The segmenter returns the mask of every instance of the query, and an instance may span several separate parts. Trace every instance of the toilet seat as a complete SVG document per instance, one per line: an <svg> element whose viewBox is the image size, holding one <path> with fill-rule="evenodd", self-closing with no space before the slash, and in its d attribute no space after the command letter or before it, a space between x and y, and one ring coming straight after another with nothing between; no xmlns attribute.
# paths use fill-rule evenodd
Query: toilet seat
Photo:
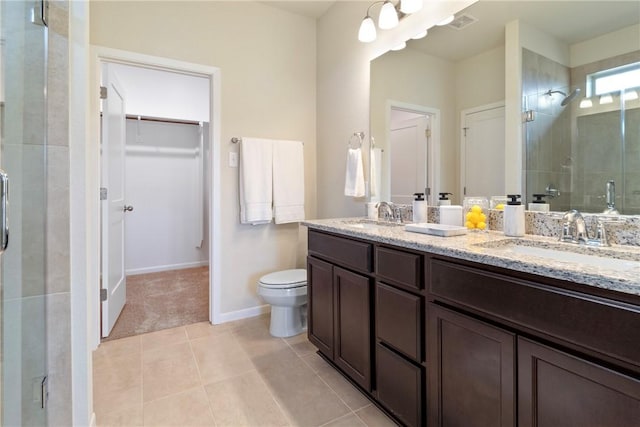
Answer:
<svg viewBox="0 0 640 427"><path fill-rule="evenodd" d="M305 269L289 269L268 274L260 278L259 285L266 288L277 289L295 288L307 285L307 275Z"/></svg>

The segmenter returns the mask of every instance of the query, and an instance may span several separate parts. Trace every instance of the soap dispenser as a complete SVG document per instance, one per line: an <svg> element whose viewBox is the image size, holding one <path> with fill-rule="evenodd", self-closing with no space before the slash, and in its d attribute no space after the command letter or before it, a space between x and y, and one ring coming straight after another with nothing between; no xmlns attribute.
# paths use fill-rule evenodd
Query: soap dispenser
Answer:
<svg viewBox="0 0 640 427"><path fill-rule="evenodd" d="M428 206L427 202L424 198L424 193L414 193L415 198L413 201L413 223L423 223L428 222Z"/></svg>
<svg viewBox="0 0 640 427"><path fill-rule="evenodd" d="M438 206L447 206L451 205L451 200L449 200L448 196L451 195L452 195L452 193L444 192L443 193L439 193Z"/></svg>
<svg viewBox="0 0 640 427"><path fill-rule="evenodd" d="M550 208L548 203L546 203L543 199L548 196L546 195L548 194L533 194L533 197L536 199L532 202L528 204L528 210L530 211L545 212L549 212Z"/></svg>
<svg viewBox="0 0 640 427"><path fill-rule="evenodd" d="M504 208L504 219L503 217L504 235L512 237L522 237L525 233L525 222L524 207L520 201L521 195L506 195L509 200Z"/></svg>

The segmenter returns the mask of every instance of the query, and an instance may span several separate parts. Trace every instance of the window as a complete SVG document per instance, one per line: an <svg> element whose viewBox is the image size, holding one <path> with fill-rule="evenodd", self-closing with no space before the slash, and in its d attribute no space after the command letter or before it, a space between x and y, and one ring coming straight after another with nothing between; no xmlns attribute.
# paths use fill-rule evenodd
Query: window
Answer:
<svg viewBox="0 0 640 427"><path fill-rule="evenodd" d="M587 97L622 91L628 89L640 87L640 62L601 71L587 76Z"/></svg>

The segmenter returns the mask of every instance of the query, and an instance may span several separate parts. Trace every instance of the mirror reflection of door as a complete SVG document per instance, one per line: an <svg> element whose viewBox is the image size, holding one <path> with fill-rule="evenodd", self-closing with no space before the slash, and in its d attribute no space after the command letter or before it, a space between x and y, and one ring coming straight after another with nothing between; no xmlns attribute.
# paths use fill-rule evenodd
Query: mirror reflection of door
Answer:
<svg viewBox="0 0 640 427"><path fill-rule="evenodd" d="M461 147L462 194L470 196L484 196L488 197L501 195L505 195L505 132L504 105L493 105L463 111L462 116L463 130L462 134Z"/></svg>
<svg viewBox="0 0 640 427"><path fill-rule="evenodd" d="M426 114L396 109L391 110L389 155L390 169L390 199L392 203L411 204L413 199L413 194L418 192L427 193L429 185L428 180L428 151L430 124L430 116Z"/></svg>

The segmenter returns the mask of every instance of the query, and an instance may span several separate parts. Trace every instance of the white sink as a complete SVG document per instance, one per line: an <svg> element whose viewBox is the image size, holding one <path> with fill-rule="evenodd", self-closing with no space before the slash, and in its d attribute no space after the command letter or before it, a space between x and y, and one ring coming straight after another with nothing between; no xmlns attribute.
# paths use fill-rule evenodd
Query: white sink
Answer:
<svg viewBox="0 0 640 427"><path fill-rule="evenodd" d="M621 252L616 252L605 249L595 248L587 248L580 246L573 247L568 244L554 244L537 242L522 240L503 240L489 244L478 244L477 246L488 248L501 252L524 256L530 256L563 262L583 264L594 267L618 271L640 270L640 258L637 254Z"/></svg>

